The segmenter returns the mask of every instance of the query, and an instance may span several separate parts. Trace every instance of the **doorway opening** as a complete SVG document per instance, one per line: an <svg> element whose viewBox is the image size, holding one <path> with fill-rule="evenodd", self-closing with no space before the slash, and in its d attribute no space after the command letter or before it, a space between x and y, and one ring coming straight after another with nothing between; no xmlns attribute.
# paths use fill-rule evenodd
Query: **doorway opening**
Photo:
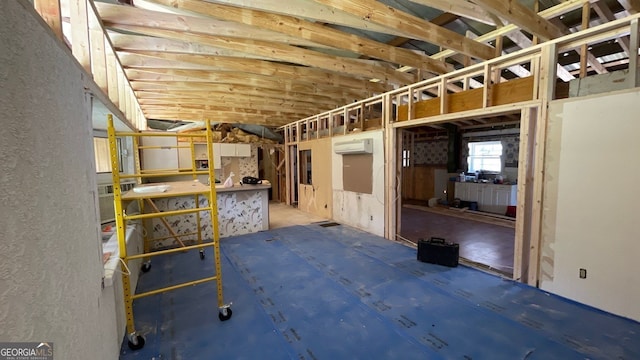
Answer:
<svg viewBox="0 0 640 360"><path fill-rule="evenodd" d="M421 239L439 237L460 244L460 256L463 262L511 278L514 272L515 235L518 165L520 137L520 112L511 114L453 121L439 124L402 128L402 142L397 161L402 165L401 202L399 221L399 236L414 243Z"/></svg>

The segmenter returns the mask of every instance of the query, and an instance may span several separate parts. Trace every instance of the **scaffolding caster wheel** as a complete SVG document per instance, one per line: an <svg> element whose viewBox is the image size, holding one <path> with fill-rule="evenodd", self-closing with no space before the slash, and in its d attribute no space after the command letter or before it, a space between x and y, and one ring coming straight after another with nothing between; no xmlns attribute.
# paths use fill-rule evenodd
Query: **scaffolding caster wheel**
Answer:
<svg viewBox="0 0 640 360"><path fill-rule="evenodd" d="M129 340L128 341L128 347L132 350L138 350L143 348L145 344L145 340L144 337L135 333L133 333L128 336Z"/></svg>
<svg viewBox="0 0 640 360"><path fill-rule="evenodd" d="M199 252L200 256L200 259L203 260L205 259L205 255L204 250L200 250Z"/></svg>
<svg viewBox="0 0 640 360"><path fill-rule="evenodd" d="M148 262L144 262L142 266L141 267L141 271L145 273L149 271L150 271L151 267L151 263L149 260Z"/></svg>
<svg viewBox="0 0 640 360"><path fill-rule="evenodd" d="M219 309L219 320L222 321L226 321L230 319L232 315L232 311L230 307L232 305L230 304L224 306Z"/></svg>

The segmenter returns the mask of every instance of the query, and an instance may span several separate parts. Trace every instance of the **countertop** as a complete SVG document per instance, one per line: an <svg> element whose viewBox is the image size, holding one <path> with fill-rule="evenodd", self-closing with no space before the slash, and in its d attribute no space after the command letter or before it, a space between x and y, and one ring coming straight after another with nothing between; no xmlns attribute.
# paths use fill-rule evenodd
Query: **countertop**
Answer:
<svg viewBox="0 0 640 360"><path fill-rule="evenodd" d="M160 198L184 196L198 194L208 194L210 190L208 186L197 181L179 181L175 182L149 183L148 184L140 185L142 187L147 186L168 185L168 189L164 191L141 193L137 193L133 190L130 190L122 194L122 200L126 201L149 198ZM244 184L242 185L236 184L232 187L227 188L220 184L215 184L216 193L230 192L263 190L271 188L271 184L260 184L254 185Z"/></svg>
<svg viewBox="0 0 640 360"><path fill-rule="evenodd" d="M466 181L464 182L460 181L456 181L456 183L467 184L489 185L511 186L514 186L518 184L514 183L507 182L507 183L498 184L491 182L482 182Z"/></svg>
<svg viewBox="0 0 640 360"><path fill-rule="evenodd" d="M261 184L251 185L247 184L239 185L235 185L232 187L226 188L222 185L221 184L215 184L216 190L217 193L229 192L246 191L250 191L265 190L271 188L271 184L265 185Z"/></svg>

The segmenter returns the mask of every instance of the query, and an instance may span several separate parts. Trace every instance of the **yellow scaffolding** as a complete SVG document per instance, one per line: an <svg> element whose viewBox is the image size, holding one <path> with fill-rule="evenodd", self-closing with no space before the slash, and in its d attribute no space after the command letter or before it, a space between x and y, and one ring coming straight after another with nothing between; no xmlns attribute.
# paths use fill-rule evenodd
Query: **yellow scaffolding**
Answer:
<svg viewBox="0 0 640 360"><path fill-rule="evenodd" d="M196 167L195 151L193 137L202 137L202 134L184 134L152 132L115 132L112 115L108 114L108 135L111 163L116 227L121 263L128 341L129 347L134 350L141 349L146 341L135 329L133 309L133 300L140 298L210 281L217 281L217 303L219 311L219 318L222 322L232 317L231 304L225 304L223 297L219 241L218 216L213 159L213 138L210 123L206 121L207 152L209 165L207 171L198 171ZM150 271L151 257L198 249L200 254L200 259L204 259L204 247L213 248L215 273L213 276L132 295L129 271L129 261L144 258L142 272ZM189 148L191 152L191 168L145 171L140 168L139 149L162 148L158 146L139 146L139 138L143 136L168 136L189 138L189 146L179 146L175 148ZM196 233L178 234L173 231L166 221L162 221L172 235L168 237L151 239L145 234L144 239L144 250L142 254L132 255L127 254L126 241L126 222L130 220L159 218L192 213L196 213ZM122 194L120 183L121 179L136 178L139 185L143 178L150 178L174 175L193 175L193 181L169 182L170 189L164 192L138 193L132 190ZM135 174L121 175L118 152L117 137L128 137L133 137L135 164ZM165 198L178 196L194 196L195 208L160 212L153 203L152 199ZM209 211L211 215L213 242L203 243L200 219L200 214L205 211ZM176 248L158 251L151 251L151 242L174 237L181 246ZM140 213L136 215L126 215L124 204L131 201L138 201ZM197 235L197 245L186 246L178 237ZM197 175L205 175L209 176L209 187L197 181ZM199 196L205 196L208 200L209 206L199 207ZM145 200L155 212L145 213Z"/></svg>

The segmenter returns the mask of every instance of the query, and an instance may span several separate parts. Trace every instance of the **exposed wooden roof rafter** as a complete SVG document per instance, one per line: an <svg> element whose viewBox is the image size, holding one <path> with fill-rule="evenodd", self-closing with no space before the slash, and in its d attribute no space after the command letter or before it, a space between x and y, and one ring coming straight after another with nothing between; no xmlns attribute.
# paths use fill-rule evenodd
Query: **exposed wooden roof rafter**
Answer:
<svg viewBox="0 0 640 360"><path fill-rule="evenodd" d="M319 52L273 42L217 36L213 36L197 33L158 29L152 27L121 25L115 25L111 24L110 27L117 29L146 35L190 42L194 42L267 57L273 60L320 68L326 70L358 76L364 79L380 79L385 82L405 85L414 82L414 76L396 71L386 64L369 60L349 59L324 54Z"/></svg>
<svg viewBox="0 0 640 360"><path fill-rule="evenodd" d="M446 48L451 49L476 58L483 59L489 59L494 57L495 53L494 49L490 46L477 42L445 28L440 27L420 18L385 5L374 0L313 0L315 1L355 15L373 23L379 24L389 28L394 28L404 32L407 37L424 41Z"/></svg>
<svg viewBox="0 0 640 360"><path fill-rule="evenodd" d="M373 92L382 93L392 88L384 84L372 82L312 68L288 65L265 61L231 57L218 57L207 55L162 52L158 51L133 51L127 53L134 56L128 59L149 57L178 62L183 62L197 64L205 66L210 70L215 70L233 72L239 72L258 75L268 76L281 79L296 80L302 83L317 84L340 87L344 87L355 90L363 94ZM125 66L137 66L132 62L124 61Z"/></svg>
<svg viewBox="0 0 640 360"><path fill-rule="evenodd" d="M508 0L472 0L477 4L479 4L488 9L496 15L507 20L511 23L537 36L546 41L564 35L561 30L557 28L550 22L518 1Z"/></svg>
<svg viewBox="0 0 640 360"><path fill-rule="evenodd" d="M196 12L212 17L240 23L275 32L286 34L295 38L300 38L315 43L351 51L355 53L401 65L410 66L440 74L453 70L453 67L444 63L402 48L395 47L352 34L345 33L323 25L291 16L271 13L262 11L192 0L151 0L165 5Z"/></svg>

